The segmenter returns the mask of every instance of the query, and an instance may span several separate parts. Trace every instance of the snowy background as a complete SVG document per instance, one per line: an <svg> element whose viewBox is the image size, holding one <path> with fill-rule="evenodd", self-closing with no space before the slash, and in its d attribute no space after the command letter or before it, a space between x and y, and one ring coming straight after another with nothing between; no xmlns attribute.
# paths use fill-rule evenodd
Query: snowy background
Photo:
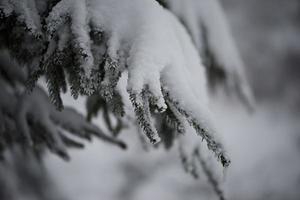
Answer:
<svg viewBox="0 0 300 200"><path fill-rule="evenodd" d="M296 0L285 1L281 0L222 0L231 25L234 37L247 67L247 73L258 101L256 112L250 115L233 100L225 100L222 96L214 97L211 106L216 115L218 127L222 132L226 147L232 159L232 164L227 172L224 181L225 193L228 199L244 200L263 199L300 199L300 193L300 132L299 115L300 94L299 90L300 76L300 2ZM53 180L65 197L72 200L149 200L154 198L160 200L202 199L207 200L217 198L203 176L197 181L183 171L176 148L167 152L162 149L155 149L145 152L139 143L134 130L126 130L122 137L129 145L129 149L125 151L95 140L92 144L87 144L85 150L71 152L72 161L67 163L50 154L46 161L46 165ZM66 104L76 105L79 110L84 110L83 100L75 103L66 95L65 100ZM96 120L97 125L101 126L101 120Z"/></svg>

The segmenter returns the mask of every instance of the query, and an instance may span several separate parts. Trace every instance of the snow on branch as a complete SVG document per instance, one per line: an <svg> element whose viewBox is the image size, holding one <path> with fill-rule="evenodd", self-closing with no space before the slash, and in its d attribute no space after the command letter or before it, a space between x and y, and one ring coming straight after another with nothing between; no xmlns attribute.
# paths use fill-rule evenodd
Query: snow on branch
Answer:
<svg viewBox="0 0 300 200"><path fill-rule="evenodd" d="M219 0L167 0L167 7L179 18L190 34L203 59L204 64L207 68L210 85L215 90L215 86L221 83L229 93L235 92L245 106L251 110L254 108L254 99L245 72L245 67L234 41L225 15Z"/></svg>
<svg viewBox="0 0 300 200"><path fill-rule="evenodd" d="M79 95L99 95L109 105L122 113L119 92L116 87L122 74L128 74L127 81L124 88L128 94L125 98L130 99L136 116L136 120L144 131L151 143L158 143L160 139L155 120L156 116L166 117L165 110L171 111L178 130L182 129L181 122L186 121L190 123L205 142L210 150L214 152L224 166L228 165L229 161L221 144L216 137L216 133L207 103L208 99L206 80L206 73L198 52L189 34L176 17L154 0L59 0L54 5L52 1L47 1L48 9L39 10L41 6L33 6L35 1L27 0L18 4L14 1L4 1L0 5L7 10L8 5L12 7L12 12L7 12L15 22L23 22L30 30L42 28L39 24L43 24L42 30L43 36L38 40L30 40L32 44L27 47L40 49L31 63L37 66L29 68L29 82L32 87L40 76L45 74L51 101L59 109L63 109L60 93L66 90L66 82L71 89L71 92L75 99ZM53 124L56 120L42 115L47 122L45 126L55 135ZM30 142L30 135L26 124L22 117L21 125ZM34 90L32 95L42 95L38 91ZM60 145L59 136L58 136L53 138ZM63 128L69 128L67 123L62 123ZM192 36L199 35L199 31L194 31ZM49 12L39 16L38 13L44 13L45 10ZM113 140L106 140L113 143L120 144ZM18 13L16 17L8 13ZM23 115L29 110L24 108ZM18 26L10 28L14 31ZM63 144L57 148L63 149ZM40 44L44 48L37 48ZM97 135L104 139L102 134ZM0 34L5 38L9 36ZM61 115L69 110L64 110ZM36 102L38 106L42 102ZM86 129L82 125L80 129ZM10 49L9 44L5 47Z"/></svg>

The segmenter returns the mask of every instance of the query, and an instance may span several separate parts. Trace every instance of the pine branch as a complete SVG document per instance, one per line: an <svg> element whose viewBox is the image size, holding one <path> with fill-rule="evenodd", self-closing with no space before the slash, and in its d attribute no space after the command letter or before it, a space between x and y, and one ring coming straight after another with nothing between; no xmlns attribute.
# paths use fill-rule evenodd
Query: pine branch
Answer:
<svg viewBox="0 0 300 200"><path fill-rule="evenodd" d="M107 56L105 56L104 59L104 65L103 67L105 71L104 78L102 82L101 83L100 90L101 96L103 96L108 102L113 98L115 89L119 80L121 76L122 71L118 65L117 61L114 61L111 57Z"/></svg>
<svg viewBox="0 0 300 200"><path fill-rule="evenodd" d="M202 139L206 141L208 149L212 151L216 156L223 166L224 167L228 167L231 161L229 159L225 152L221 143L217 142L213 136L213 134L205 124L200 122L195 118L193 117L191 113L182 108L178 102L170 97L168 93L165 92L165 97L170 104L172 104L175 109L183 116L184 116L189 123L202 138Z"/></svg>
<svg viewBox="0 0 300 200"><path fill-rule="evenodd" d="M144 132L152 144L157 144L160 140L160 138L155 127L150 113L149 102L149 97L146 91L144 91L140 94L138 94L131 92L130 93L130 99L133 105L137 120L139 124L144 131Z"/></svg>
<svg viewBox="0 0 300 200"><path fill-rule="evenodd" d="M220 187L219 181L215 178L214 174L211 169L207 164L207 163L203 157L199 149L200 148L196 148L194 152L194 157L197 158L204 172L207 177L209 182L213 188L215 192L218 196L220 200L225 200L224 192L223 191Z"/></svg>
<svg viewBox="0 0 300 200"><path fill-rule="evenodd" d="M59 111L63 109L63 103L60 94L62 91L66 92L67 86L67 84L65 78L65 74L62 67L63 61L62 61L60 56L60 52L54 52L48 59L46 63L44 63L44 65L46 76L46 80L48 88L50 100L56 107Z"/></svg>
<svg viewBox="0 0 300 200"><path fill-rule="evenodd" d="M7 46L19 56L19 60L23 60L27 57L40 61L40 68L34 67L29 71L31 75L28 84L32 90L39 76L45 75L51 100L58 108L62 108L60 93L66 89L67 78L74 99L81 95L89 96L93 94L99 95L106 101L101 105L96 103L90 108L88 116L89 119L98 112L91 109L101 109L105 107L105 118L109 128L114 131L118 127L112 127L108 116L111 111L118 117L124 115L123 100L116 87L123 72L128 72L128 79L127 88L139 123L152 144L160 141L152 116L152 111L157 111L164 122L160 128L167 132L169 128L175 132L183 133L186 119L207 144L208 148L213 151L226 168L230 163L220 142L215 140L214 132L206 121L200 118L207 113L196 115L206 105L188 106L183 106L182 101L191 104L197 100L189 101L189 97L206 99L204 70L197 51L193 45L187 32L175 17L160 6L156 2L148 1L128 0L124 3L113 3L107 0L89 2L78 0L49 1L46 10L41 11L37 9L33 1L26 1L13 5L9 18L13 21L13 26L6 23L5 27L12 32L11 36L5 35L9 40ZM59 120L52 116L51 121L52 125L59 126L73 132L76 136L89 140L93 134L111 143L123 147L123 143L107 136L100 130L87 128L85 123L81 121L80 126L67 123L57 114ZM41 29L41 22L44 26L43 37L38 40L30 32ZM199 77L200 93L193 88L196 81L190 79L195 76ZM174 92L177 99L173 99L167 94L163 95L162 86L167 88L173 96ZM21 120L30 139L31 134L23 115ZM170 140L162 139L171 143L177 134L169 134ZM28 48L31 41L35 50L31 53ZM167 3L169 8L170 1L160 1L161 5ZM190 31L190 35L195 35L195 31ZM160 32L167 27L166 33ZM1 16L7 15L1 10ZM143 6L136 6L137 1ZM24 27L31 29L23 31ZM21 44L27 47L19 48ZM61 115L70 110L64 110ZM39 45L43 47L36 50ZM27 14L33 11L33 15ZM43 13L39 17L37 13ZM187 26L194 23L186 23ZM182 91L176 93L176 89ZM125 20L127 25L123 26ZM18 3L17 0L12 1Z"/></svg>

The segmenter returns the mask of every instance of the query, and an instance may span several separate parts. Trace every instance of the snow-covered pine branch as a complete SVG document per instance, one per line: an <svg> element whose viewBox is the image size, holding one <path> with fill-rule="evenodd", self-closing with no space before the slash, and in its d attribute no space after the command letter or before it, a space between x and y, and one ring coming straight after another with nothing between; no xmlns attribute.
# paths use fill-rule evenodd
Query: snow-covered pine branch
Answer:
<svg viewBox="0 0 300 200"><path fill-rule="evenodd" d="M176 15L187 29L191 36L203 59L203 62L207 69L210 86L214 89L218 85L223 85L227 92L236 94L249 110L254 109L254 98L245 74L245 67L237 49L231 34L227 20L219 0L166 0L162 3Z"/></svg>
<svg viewBox="0 0 300 200"><path fill-rule="evenodd" d="M71 89L71 92L75 98L81 94L88 95L95 94L99 95L109 103L118 102L115 98L119 96L116 87L122 74L127 73L128 79L125 85L136 114L136 119L152 143L157 143L160 139L153 117L153 111L165 116L163 112L170 107L181 120L188 121L207 144L208 148L215 153L225 167L229 162L221 143L217 138L215 129L207 105L208 97L206 85L206 74L197 50L194 45L188 33L175 16L170 12L162 7L155 0L64 0L56 1L56 5L50 0L44 6L38 5L37 1L27 0L19 4L9 0L2 0L0 6L3 19L9 18L17 26L9 27L9 23L5 20L3 27L21 34L16 36L9 36L1 33L1 39L9 37L10 44L4 45L18 58L26 58L12 51L10 46L18 46L11 37L15 37L22 41L21 48L25 52L32 52L29 67L31 86L42 75L46 76L51 101L62 109L62 104L59 94L65 90L66 79ZM36 37L36 32L41 33L42 37Z"/></svg>

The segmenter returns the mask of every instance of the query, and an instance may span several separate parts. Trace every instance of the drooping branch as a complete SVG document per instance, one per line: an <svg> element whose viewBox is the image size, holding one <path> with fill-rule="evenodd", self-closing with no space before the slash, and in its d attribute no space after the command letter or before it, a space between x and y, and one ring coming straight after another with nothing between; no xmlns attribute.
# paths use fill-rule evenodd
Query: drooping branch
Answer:
<svg viewBox="0 0 300 200"><path fill-rule="evenodd" d="M163 114L167 109L172 110L176 120L178 130L183 129L178 120L186 119L207 143L209 149L215 153L225 167L229 162L225 155L221 143L216 140L213 122L207 108L206 73L198 52L189 34L196 35L188 32L174 15L154 1L146 0L125 0L121 2L117 0L75 0L47 1L47 6L43 9L39 6L35 5L35 1L27 0L21 3L14 1L2 1L1 7L7 10L6 15L14 20L16 26L9 28L17 33L21 33L20 40L24 40L29 36L31 45L20 41L24 45L21 49L31 53L31 47L38 50L31 55L32 67L28 67L30 76L29 81L31 88L41 75L45 75L51 100L58 108L62 110L61 92L66 90L66 83L71 89L71 94L76 98L80 95L100 95L113 110L123 115L121 99L116 89L120 76L124 73L128 74L128 79L125 87L129 95L136 114L136 119L152 143L159 142L159 135L156 128L153 111L164 117L169 116ZM20 31L21 26L42 34L38 39L27 34L26 30ZM163 90L168 91L168 95L163 95ZM169 102L169 108L165 101ZM13 41L11 37L8 41Z"/></svg>

